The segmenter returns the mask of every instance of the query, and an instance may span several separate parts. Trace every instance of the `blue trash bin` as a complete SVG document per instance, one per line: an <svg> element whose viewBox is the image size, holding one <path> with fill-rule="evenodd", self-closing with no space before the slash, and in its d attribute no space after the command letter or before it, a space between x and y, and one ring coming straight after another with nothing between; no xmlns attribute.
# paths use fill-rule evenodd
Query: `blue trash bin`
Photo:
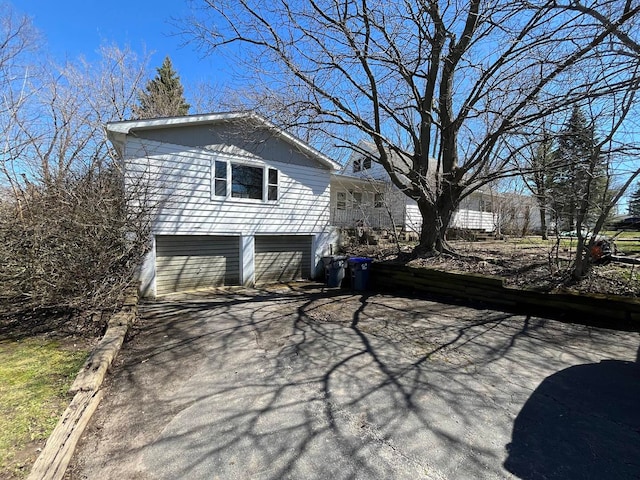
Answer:
<svg viewBox="0 0 640 480"><path fill-rule="evenodd" d="M351 272L351 286L353 290L360 291L368 290L369 280L369 276L370 266L373 260L367 257L350 257L348 260L349 267Z"/></svg>
<svg viewBox="0 0 640 480"><path fill-rule="evenodd" d="M344 256L328 256L322 258L324 264L326 283L328 287L340 287L345 275L345 271L346 261L348 257Z"/></svg>

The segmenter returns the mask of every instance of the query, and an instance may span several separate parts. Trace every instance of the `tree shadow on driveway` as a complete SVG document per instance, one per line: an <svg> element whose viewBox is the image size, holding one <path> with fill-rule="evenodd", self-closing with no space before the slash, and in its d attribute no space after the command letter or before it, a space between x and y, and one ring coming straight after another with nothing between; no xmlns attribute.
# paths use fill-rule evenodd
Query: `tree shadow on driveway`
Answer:
<svg viewBox="0 0 640 480"><path fill-rule="evenodd" d="M333 479L418 478L506 478L504 445L509 442L513 420L539 381L566 366L629 354L630 335L488 310L475 309L412 298L319 291L315 292L247 292L144 305L141 322L123 351L107 389L107 395L75 459L69 478L329 478Z"/></svg>
<svg viewBox="0 0 640 480"><path fill-rule="evenodd" d="M634 362L607 360L597 363L572 366L548 377L538 386L519 413L514 423L512 442L506 447L509 455L505 463L505 468L522 479L640 479L640 367L639 358Z"/></svg>

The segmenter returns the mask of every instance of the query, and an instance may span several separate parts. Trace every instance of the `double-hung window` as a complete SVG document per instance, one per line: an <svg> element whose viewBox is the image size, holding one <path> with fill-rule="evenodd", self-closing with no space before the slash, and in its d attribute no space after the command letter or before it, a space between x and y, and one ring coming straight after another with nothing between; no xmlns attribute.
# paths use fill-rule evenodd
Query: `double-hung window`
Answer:
<svg viewBox="0 0 640 480"><path fill-rule="evenodd" d="M354 173L370 169L372 168L372 159L370 156L366 156L366 157L354 159L353 164L353 171Z"/></svg>
<svg viewBox="0 0 640 480"><path fill-rule="evenodd" d="M358 208L362 206L363 200L363 196L362 192L354 191L349 191L350 194L353 208Z"/></svg>
<svg viewBox="0 0 640 480"><path fill-rule="evenodd" d="M277 169L225 160L214 160L212 167L212 175L213 179L212 190L212 199L245 199L257 201L277 201L279 197L279 175Z"/></svg>

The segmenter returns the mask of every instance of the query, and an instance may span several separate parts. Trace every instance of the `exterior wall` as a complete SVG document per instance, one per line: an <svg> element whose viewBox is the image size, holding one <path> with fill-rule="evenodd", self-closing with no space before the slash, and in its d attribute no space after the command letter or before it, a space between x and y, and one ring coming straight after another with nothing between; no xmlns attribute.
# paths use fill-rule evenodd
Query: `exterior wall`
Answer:
<svg viewBox="0 0 640 480"><path fill-rule="evenodd" d="M420 234L422 227L422 218L416 202L404 195L387 181L376 181L371 178L367 178L369 169L357 174L334 175L331 179L331 224L340 227L353 227L360 223L373 228L391 228L392 223L386 208L373 208L374 192L385 192L386 203L393 215L395 225L407 231L412 231ZM476 191L463 199L453 216L449 228L482 230L486 232L517 234L527 231L536 231L540 229L540 221L535 199L525 195L494 194L484 191ZM363 193L363 204L354 209L348 198L346 207L343 211L337 208L338 201L337 192L348 192L351 190ZM343 171L350 172L349 163Z"/></svg>
<svg viewBox="0 0 640 480"><path fill-rule="evenodd" d="M296 148L274 136L273 132L267 129L254 126L242 121L238 122L224 122L214 125L193 125L180 127L162 128L157 128L153 130L142 130L136 133L139 138L165 144L198 147L209 152L221 153L235 157L251 158L268 162L290 163L317 169L318 165L316 161L301 153Z"/></svg>
<svg viewBox="0 0 640 480"><path fill-rule="evenodd" d="M404 195L387 182L376 182L372 180L362 180L358 178L341 175L334 175L331 179L331 225L350 228L360 225L372 228L386 229L403 226L404 218ZM361 204L355 204L350 192L356 192L362 196ZM345 209L339 208L338 194L345 194ZM381 193L383 197L381 206L375 207L376 193Z"/></svg>
<svg viewBox="0 0 640 480"><path fill-rule="evenodd" d="M125 169L129 193L137 190L154 210L153 235L236 235L241 237L241 284L252 284L254 273L250 238L256 234L313 235L312 265L320 265L322 256L329 254L332 242L337 243L337 235L329 224L330 207L329 169L313 168L296 159L299 152L289 152L288 161L280 161L255 157L249 160L224 153L208 151L202 148L168 144L129 136L125 152ZM257 166L265 165L279 170L278 200L273 202L245 199L218 199L212 196L211 183L212 164L216 159L245 161ZM141 269L142 294L155 296L155 249L152 250Z"/></svg>
<svg viewBox="0 0 640 480"><path fill-rule="evenodd" d="M458 209L454 214L449 226L450 228L454 228L478 230L483 230L487 232L491 232L495 230L496 222L496 216L490 212L481 212L476 210L464 209Z"/></svg>
<svg viewBox="0 0 640 480"><path fill-rule="evenodd" d="M407 198L406 207L405 217L404 222L404 229L407 231L411 231L420 234L422 229L422 216L420 212L417 204L414 200Z"/></svg>
<svg viewBox="0 0 640 480"><path fill-rule="evenodd" d="M345 175L367 180L372 180L385 181L389 178L387 173L379 163L372 161L371 168L365 169L361 169L360 171L354 172L353 167L353 162L355 158L361 159L364 156L354 154L349 159L342 172Z"/></svg>

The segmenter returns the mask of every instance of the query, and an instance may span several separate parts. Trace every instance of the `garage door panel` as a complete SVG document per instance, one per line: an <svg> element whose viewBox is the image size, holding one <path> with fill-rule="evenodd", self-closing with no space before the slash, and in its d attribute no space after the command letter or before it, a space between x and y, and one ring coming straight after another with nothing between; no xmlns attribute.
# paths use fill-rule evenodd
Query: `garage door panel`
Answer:
<svg viewBox="0 0 640 480"><path fill-rule="evenodd" d="M239 284L240 271L239 264L239 237L199 236L157 236L156 241L156 286L159 294L188 290L198 288Z"/></svg>
<svg viewBox="0 0 640 480"><path fill-rule="evenodd" d="M256 283L285 282L309 277L311 269L311 236L257 236L255 240L255 263Z"/></svg>

